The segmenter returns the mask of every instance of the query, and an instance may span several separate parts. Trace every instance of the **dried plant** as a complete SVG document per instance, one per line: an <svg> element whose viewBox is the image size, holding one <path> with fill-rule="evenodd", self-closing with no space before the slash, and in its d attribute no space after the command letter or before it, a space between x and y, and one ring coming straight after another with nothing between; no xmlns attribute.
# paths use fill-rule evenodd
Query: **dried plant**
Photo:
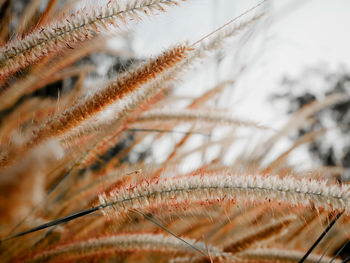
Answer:
<svg viewBox="0 0 350 263"><path fill-rule="evenodd" d="M307 122L312 121L312 115L323 108L341 101L342 95L338 94L305 106L281 129L277 131L264 124L228 114L218 107L211 107L209 103L235 84L237 76L218 84L183 107L182 98L174 95L178 80L194 66L219 50L225 50L224 43L252 31L253 27L264 21L268 9L263 2L192 44L180 43L153 57L141 60L126 50L111 50L106 43L109 38L120 38L142 18L165 12L169 8L180 5L185 0L154 0L110 1L75 9L76 4L85 5L85 1L31 1L24 6L25 17L13 11L13 1L1 0L0 5L0 86L0 237L0 253L2 262L91 262L270 262L341 262L340 258L349 238L350 188L348 183L338 181L332 170L316 169L311 173L296 172L286 161L291 152L300 145L314 140L324 130L307 134L273 161L266 158L278 141ZM96 70L100 65L89 62L95 53L104 53L111 57L130 61L121 65L125 70L113 71L109 80L99 79ZM244 151L228 163L225 159L230 147L238 145L243 139L240 130L245 130L248 138L256 132L264 136L252 151ZM152 150L175 134L180 137L160 160L151 160ZM210 140L210 133L224 127L221 139L205 141L192 149L186 147L197 135ZM182 172L181 167L191 153L203 157L190 171ZM211 159L205 158L212 150L213 145L221 150Z"/></svg>

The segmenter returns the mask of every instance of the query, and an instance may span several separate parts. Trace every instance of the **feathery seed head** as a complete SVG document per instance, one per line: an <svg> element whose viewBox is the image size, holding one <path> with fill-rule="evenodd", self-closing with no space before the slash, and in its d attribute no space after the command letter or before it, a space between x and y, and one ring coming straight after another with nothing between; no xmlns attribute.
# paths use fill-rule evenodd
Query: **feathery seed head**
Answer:
<svg viewBox="0 0 350 263"><path fill-rule="evenodd" d="M126 212L130 209L142 209L146 208L145 202L150 203L153 208L161 207L188 202L193 203L223 201L237 200L239 203L249 201L247 202L261 203L268 199L294 207L300 205L307 207L314 203L316 208L322 208L332 210L344 211L348 216L350 212L350 185L325 184L312 179L307 183L304 178L300 180L293 177L289 177L279 178L278 176L270 175L263 176L259 175L233 175L227 174L217 175L203 174L201 175L194 175L171 178L162 178L155 181L145 181L141 183L128 185L115 189L109 193L108 201L100 204L106 209L110 209L109 206L113 207L117 214Z"/></svg>

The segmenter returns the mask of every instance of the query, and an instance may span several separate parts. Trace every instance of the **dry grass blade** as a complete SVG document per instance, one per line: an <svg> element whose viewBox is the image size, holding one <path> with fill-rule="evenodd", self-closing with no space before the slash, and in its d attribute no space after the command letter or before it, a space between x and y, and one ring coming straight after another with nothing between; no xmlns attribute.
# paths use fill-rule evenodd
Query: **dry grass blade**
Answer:
<svg viewBox="0 0 350 263"><path fill-rule="evenodd" d="M264 249L258 248L254 249L243 251L240 255L247 260L263 261L278 262L298 262L303 255L303 252L299 251L288 250L284 250L279 248L266 248ZM309 263L317 263L321 255L313 254L304 262ZM332 259L329 257L323 257L323 259L319 262L324 263L328 263ZM341 263L341 260L336 260L333 262Z"/></svg>
<svg viewBox="0 0 350 263"><path fill-rule="evenodd" d="M327 227L322 233L319 237L311 247L300 260L299 262L302 263L306 261L309 256L315 248L321 241L325 236L331 229L333 226L342 215L344 211L338 213Z"/></svg>
<svg viewBox="0 0 350 263"><path fill-rule="evenodd" d="M256 227L251 229L239 237L237 237L233 240L224 249L225 252L230 252L234 254L245 250L251 246L255 243L260 242L271 237L271 236L275 235L280 232L285 228L292 222L295 220L295 216L288 216L288 217L276 220L276 222L272 222L261 227Z"/></svg>
<svg viewBox="0 0 350 263"><path fill-rule="evenodd" d="M123 251L136 253L139 252L156 251L168 254L171 253L179 253L190 254L197 253L181 241L170 236L161 234L136 233L132 234L120 234L97 238L92 238L88 240L65 245L53 249L48 251L44 251L35 255L32 259L33 262L46 262L53 259L75 258L76 259L88 256L97 256L105 253L109 253L118 251L121 252ZM188 242L195 244L201 249L205 251L205 244L188 239L184 239ZM213 255L220 256L219 254L226 255L216 248L210 247L208 248Z"/></svg>

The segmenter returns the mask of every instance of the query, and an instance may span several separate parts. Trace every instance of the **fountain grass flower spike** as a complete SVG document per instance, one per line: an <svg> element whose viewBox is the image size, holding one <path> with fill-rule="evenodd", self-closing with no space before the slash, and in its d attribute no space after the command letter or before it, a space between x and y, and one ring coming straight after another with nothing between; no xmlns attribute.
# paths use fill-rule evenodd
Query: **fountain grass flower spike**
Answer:
<svg viewBox="0 0 350 263"><path fill-rule="evenodd" d="M263 1L193 43L178 43L149 57L139 57L124 46L109 48L106 37L113 36L122 42L142 18L159 14L185 1L179 0L114 0L98 1L73 0L23 1L23 15L12 9L14 1L0 0L0 32L0 256L2 262L214 262L338 262L344 259L350 231L350 186L333 173L323 174L324 166L310 173L293 168L287 161L292 151L303 143L314 140L318 133L305 134L307 140L295 144L271 161L272 150L279 141L306 122L311 122L313 113L342 101L343 94L338 94L306 106L281 129L271 129L268 123L227 112L219 98L228 94L248 72L228 76L198 97L178 96L174 91L193 74L193 67L206 63L219 52L224 55L242 51L241 47L228 45L247 43L269 16L269 1ZM101 61L112 61L107 75L102 76L98 71ZM186 165L187 158L192 155L201 156L196 164ZM219 129L223 131L219 139L214 134ZM230 155L231 148L237 151L235 158ZM167 36L155 34L154 39Z"/></svg>

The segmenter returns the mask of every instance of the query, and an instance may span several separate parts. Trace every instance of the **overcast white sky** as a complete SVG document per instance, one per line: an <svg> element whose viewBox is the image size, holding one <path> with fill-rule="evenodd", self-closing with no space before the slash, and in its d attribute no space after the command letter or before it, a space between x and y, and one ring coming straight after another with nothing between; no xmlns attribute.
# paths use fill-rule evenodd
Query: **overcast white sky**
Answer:
<svg viewBox="0 0 350 263"><path fill-rule="evenodd" d="M305 67L322 64L334 69L341 65L350 68L350 38L348 33L350 26L350 0L344 0L269 0L265 2L269 5L268 20L253 39L251 45L239 56L239 60L227 65L231 67L239 66L245 63L245 59L249 60L254 54L258 53L258 57L246 72L241 76L230 97L224 100L224 106L229 107L236 116L257 121L279 129L287 119L283 108L277 108L268 99L273 92L281 92L283 87L279 85L283 75L298 75ZM150 20L145 20L135 28L133 47L138 54L147 56L156 54L174 44L184 41L194 42L221 25L260 2L252 0L189 0L180 8L171 8L166 15L161 15ZM228 72L234 72L234 70L220 67L226 74L215 75L217 68L206 63L204 67L188 77L186 82L179 89L179 93L197 95L211 87L220 79L230 78ZM236 45L226 47L226 54L235 53ZM314 90L320 89L315 82Z"/></svg>
<svg viewBox="0 0 350 263"><path fill-rule="evenodd" d="M238 114L243 114L256 117L260 120L265 120L270 123L277 118L271 115L271 110L266 103L266 98L273 91L280 90L279 82L285 74L296 74L306 67L322 63L334 68L342 64L350 67L350 38L348 32L350 25L350 1L346 0L283 0L271 1L265 1L269 6L269 23L256 38L261 38L255 48L262 54L240 83L233 99L235 102L239 101L240 106L234 107ZM154 55L175 43L188 40L194 42L211 31L260 2L251 0L189 0L180 8L173 8L165 15L161 15L148 21L144 21L136 27L134 48L137 53L144 55ZM203 83L210 83L215 80L203 80L203 78L211 78L209 73L204 75L195 89L199 89ZM228 47L227 54L231 54ZM251 49L251 53L258 52Z"/></svg>

